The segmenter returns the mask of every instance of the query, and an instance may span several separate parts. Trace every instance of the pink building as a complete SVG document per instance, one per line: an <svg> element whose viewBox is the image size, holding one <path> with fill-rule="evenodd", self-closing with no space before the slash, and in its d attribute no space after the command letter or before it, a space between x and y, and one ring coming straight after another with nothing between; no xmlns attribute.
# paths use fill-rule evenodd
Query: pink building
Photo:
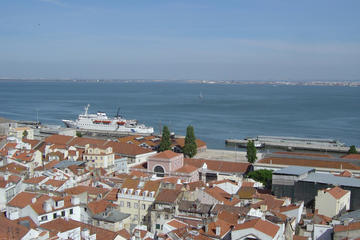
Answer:
<svg viewBox="0 0 360 240"><path fill-rule="evenodd" d="M174 172L178 169L182 167L183 167L183 154L177 153L175 153L169 150L163 152L161 152L153 156L149 157L147 163L147 167L148 171L151 171L157 174L157 176L161 177L165 175L169 175L169 174Z"/></svg>

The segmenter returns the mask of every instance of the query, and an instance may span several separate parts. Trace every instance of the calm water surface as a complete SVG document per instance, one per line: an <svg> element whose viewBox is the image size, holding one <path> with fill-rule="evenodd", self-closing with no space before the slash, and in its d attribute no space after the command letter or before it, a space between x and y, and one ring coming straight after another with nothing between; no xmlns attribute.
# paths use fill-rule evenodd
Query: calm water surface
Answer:
<svg viewBox="0 0 360 240"><path fill-rule="evenodd" d="M75 119L87 103L91 105L89 112L104 111L111 115L115 115L119 106L122 115L127 118L131 118L152 126L158 131L160 124L169 126L170 130L184 136L188 124L194 125L196 136L207 142L210 148L224 148L224 139L229 138L243 138L248 136L265 135L323 138L334 138L346 143L360 146L360 88L340 87L294 86L246 85L219 85L175 83L94 83L72 82L0 82L0 116L12 119L23 120L35 120L38 111L40 122L45 123L62 125L61 119ZM200 92L204 98L199 98Z"/></svg>

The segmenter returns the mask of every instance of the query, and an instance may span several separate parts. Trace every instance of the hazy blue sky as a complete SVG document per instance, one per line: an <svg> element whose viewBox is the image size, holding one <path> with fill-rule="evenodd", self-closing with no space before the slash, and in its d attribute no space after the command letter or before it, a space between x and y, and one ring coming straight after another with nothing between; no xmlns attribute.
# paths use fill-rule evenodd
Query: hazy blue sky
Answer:
<svg viewBox="0 0 360 240"><path fill-rule="evenodd" d="M0 0L0 77L83 78L101 78L182 79L253 80L360 80L360 1L341 0L337 1L325 0L278 1L264 0L235 1L229 0L177 1L118 0Z"/></svg>

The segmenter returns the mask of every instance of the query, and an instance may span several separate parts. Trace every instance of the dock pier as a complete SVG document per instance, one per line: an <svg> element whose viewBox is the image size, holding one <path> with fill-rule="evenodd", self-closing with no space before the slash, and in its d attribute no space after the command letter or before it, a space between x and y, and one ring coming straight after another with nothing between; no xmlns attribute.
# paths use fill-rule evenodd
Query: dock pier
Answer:
<svg viewBox="0 0 360 240"><path fill-rule="evenodd" d="M249 140L253 140L258 142L264 146L264 148L273 148L289 150L301 150L314 151L327 152L342 153L346 153L349 151L349 147L343 144L336 140L332 139L325 139L307 138L287 137L265 136L259 136L255 138L239 139L226 139L225 142L226 145L241 147L246 147L246 145Z"/></svg>

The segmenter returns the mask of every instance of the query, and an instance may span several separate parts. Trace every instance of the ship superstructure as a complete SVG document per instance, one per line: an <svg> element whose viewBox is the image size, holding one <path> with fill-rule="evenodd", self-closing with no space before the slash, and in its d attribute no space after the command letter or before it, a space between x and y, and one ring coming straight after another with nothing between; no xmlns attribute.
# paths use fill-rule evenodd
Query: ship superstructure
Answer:
<svg viewBox="0 0 360 240"><path fill-rule="evenodd" d="M112 132L131 133L148 134L152 134L154 131L153 127L148 127L143 124L138 124L138 120L128 120L124 118L118 114L113 118L108 117L106 113L102 112L98 112L95 114L87 113L90 106L89 104L85 107L85 111L82 115L81 113L76 120L62 120L66 126L66 127L80 129L91 130Z"/></svg>

